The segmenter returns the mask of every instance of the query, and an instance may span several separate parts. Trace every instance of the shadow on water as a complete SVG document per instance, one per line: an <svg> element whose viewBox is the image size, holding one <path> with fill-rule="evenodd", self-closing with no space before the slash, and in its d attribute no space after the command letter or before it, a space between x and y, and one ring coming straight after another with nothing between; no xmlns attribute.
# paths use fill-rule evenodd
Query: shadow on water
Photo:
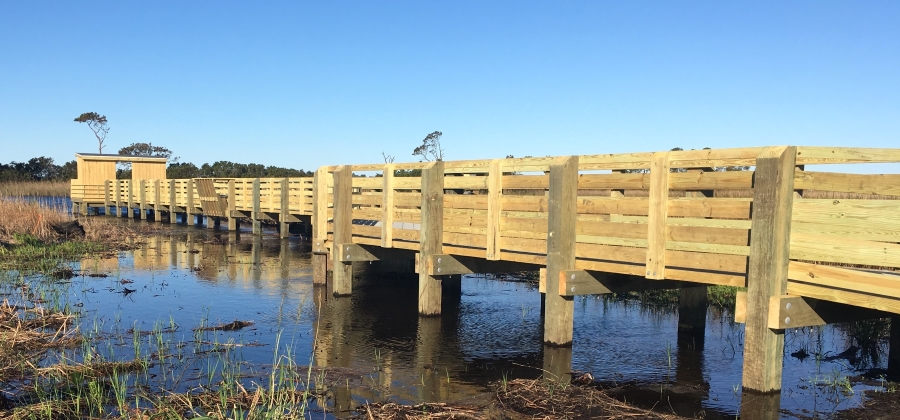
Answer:
<svg viewBox="0 0 900 420"><path fill-rule="evenodd" d="M146 245L110 258L86 258L75 265L84 275L72 279L55 299L62 305L79 310L82 329L108 333L110 357L124 359L130 354L153 351L152 334L143 344L127 339L137 331L165 331L164 339L174 343L232 343L232 356L241 359L241 378L248 385L261 382L272 368L273 353L288 354L297 365L314 365L314 376L332 385L322 404L333 407L338 415L366 401L423 402L472 400L482 397L502 380L586 372L613 396L634 404L689 416L732 419L742 408L741 378L743 326L734 322L730 311L715 308L679 314L678 305L650 306L634 300L584 296L575 299L575 335L573 348L551 348L542 346L541 296L532 284L474 276L445 280L442 317L418 318L415 276L368 274L364 268L356 274L353 297L334 298L325 287L312 286L309 244L295 239L286 240L187 227L176 229L174 234L147 238ZM865 385L850 385L845 379L862 371L885 368L882 345L873 347L866 363L845 352L854 341L844 325L788 330L785 342L784 392L774 397L745 396L744 410L771 410L779 407L787 413L826 413L859 405ZM160 392L186 391L223 376L206 356L184 358L186 366L155 380L153 387ZM208 331L197 341L197 327L229 323L236 320L254 322L251 326L234 331Z"/></svg>

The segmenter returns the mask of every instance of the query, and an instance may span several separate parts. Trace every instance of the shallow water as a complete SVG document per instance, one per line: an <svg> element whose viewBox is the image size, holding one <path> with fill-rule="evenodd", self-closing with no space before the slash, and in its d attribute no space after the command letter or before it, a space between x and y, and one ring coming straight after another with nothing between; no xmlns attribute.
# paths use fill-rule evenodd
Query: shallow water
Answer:
<svg viewBox="0 0 900 420"><path fill-rule="evenodd" d="M653 308L634 301L616 301L593 296L575 298L575 340L572 349L545 348L542 344L541 298L534 285L475 276L463 277L457 294L448 283L441 318L418 318L415 279L360 274L352 298L334 298L323 287L313 287L308 242L181 227L171 235L150 237L139 249L107 257L87 258L73 265L84 273L109 275L105 278L78 276L54 290L35 285L32 294L45 289L44 305L61 304L79 312L81 328L109 338L94 351L108 358L131 360L135 355L134 331L159 333L141 336L136 353L145 355L158 350L155 338L178 344L164 351L180 353L181 367L160 361L152 370L156 376L151 380L159 391L184 391L210 381L210 370L218 379L226 373L215 370L222 356L197 351L197 343L233 343L225 356L237 361L246 384L264 382L276 352L289 355L296 364L333 368L324 375L346 386L336 388L323 404L342 408L367 401L457 401L483 394L504 378L538 378L545 370L558 373L568 371L588 372L622 399L650 406L663 404L682 415L704 414L707 418L732 418L740 411L743 328L728 311L710 308L706 315L706 332L701 335L679 334L677 307ZM865 370L884 368L887 362L834 357L851 346L843 328L829 327L787 331L781 407L786 413L823 414L858 405L867 386L857 385L841 393L841 380ZM229 323L235 320L253 321L255 325L236 331L194 332L195 327ZM11 300L23 298L7 281L1 291ZM801 359L790 355L802 349L814 356Z"/></svg>

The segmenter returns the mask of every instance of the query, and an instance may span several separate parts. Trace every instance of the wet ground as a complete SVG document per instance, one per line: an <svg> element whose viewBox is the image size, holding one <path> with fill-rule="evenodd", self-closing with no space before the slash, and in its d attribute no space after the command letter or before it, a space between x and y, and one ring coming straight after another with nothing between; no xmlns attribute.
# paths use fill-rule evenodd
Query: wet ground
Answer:
<svg viewBox="0 0 900 420"><path fill-rule="evenodd" d="M82 260L74 265L83 274L53 286L31 286L45 304L58 304L79 312L82 329L107 338L96 351L111 359L128 360L155 352L179 353L178 362L158 363L152 367L154 387L161 391L187 391L227 375L240 376L247 385L264 380L278 354L289 357L297 365L311 365L310 382L332 384L324 404L342 410L369 401L411 403L475 399L506 381L574 371L587 372L610 393L627 402L688 416L732 418L741 411L741 377L743 328L728 311L710 307L706 314L705 333L679 335L677 307L590 296L575 298L575 343L569 350L542 346L541 297L533 284L475 276L463 277L458 287L446 283L442 317L418 318L416 278L360 273L351 298L333 298L324 288L312 286L309 244L297 239L281 240L270 234L262 237L181 226L174 234L150 238L138 250ZM861 405L864 390L881 390L878 378L864 384L849 378L868 372L874 379L885 365L884 324L861 327L842 325L787 331L783 391L779 397L755 397L744 409L781 410L783 417L828 417L837 411ZM196 331L198 327L222 326L237 320L253 323L231 331ZM5 286L2 292L10 299L25 298L18 289ZM220 344L229 350L210 353L203 348Z"/></svg>

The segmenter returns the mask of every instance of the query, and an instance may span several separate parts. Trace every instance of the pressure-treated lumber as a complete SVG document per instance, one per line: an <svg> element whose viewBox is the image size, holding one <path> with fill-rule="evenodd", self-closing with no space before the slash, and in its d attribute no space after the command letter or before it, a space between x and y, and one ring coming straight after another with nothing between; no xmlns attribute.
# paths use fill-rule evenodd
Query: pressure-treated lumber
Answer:
<svg viewBox="0 0 900 420"><path fill-rule="evenodd" d="M419 291L418 306L419 314L425 316L439 315L441 311L441 276L431 275L425 265L430 256L443 253L442 244L443 220L443 197L444 163L441 161L431 162L422 169L421 184L421 225L419 233L420 259L418 268L419 274Z"/></svg>
<svg viewBox="0 0 900 420"><path fill-rule="evenodd" d="M175 210L177 202L176 201L176 193L177 195L176 186L176 180L168 180L169 194L169 204L168 208L169 212L169 224L177 224L177 214Z"/></svg>
<svg viewBox="0 0 900 420"><path fill-rule="evenodd" d="M666 221L668 212L669 172L669 152L659 152L653 154L650 174L651 178L647 240L646 245L647 249L646 266L646 279L665 279L666 253L666 240L667 236Z"/></svg>
<svg viewBox="0 0 900 420"><path fill-rule="evenodd" d="M281 239L289 237L289 218L290 196L290 186L288 177L280 180L280 187L281 189L280 194L279 231Z"/></svg>
<svg viewBox="0 0 900 420"><path fill-rule="evenodd" d="M355 243L347 243L343 244L334 244L337 254L337 261L344 263L377 261L397 259L411 259L415 257L409 251L389 248L384 248L376 244L371 245Z"/></svg>
<svg viewBox="0 0 900 420"><path fill-rule="evenodd" d="M234 212L236 211L236 185L234 179L230 179L228 182L228 196L227 215L228 231L237 231L239 228L239 219L234 216Z"/></svg>
<svg viewBox="0 0 900 420"><path fill-rule="evenodd" d="M502 160L498 159L491 160L488 178L488 193L486 229L486 248L485 255L488 260L500 260L500 252L501 220L503 179L502 170Z"/></svg>
<svg viewBox="0 0 900 420"><path fill-rule="evenodd" d="M387 248L393 248L394 200L395 195L394 184L394 165L388 163L384 168L382 179L382 198L381 219L382 223L381 230L381 246Z"/></svg>
<svg viewBox="0 0 900 420"><path fill-rule="evenodd" d="M546 285L544 339L545 343L558 346L571 345L573 332L573 302L571 297L561 296L558 292L561 272L575 268L576 205L577 195L577 182L579 159L577 155L555 158L549 166L550 178L548 228L546 247Z"/></svg>
<svg viewBox="0 0 900 420"><path fill-rule="evenodd" d="M134 193L133 189L134 185L134 181L127 182L127 190L126 213L128 218L133 218L134 200Z"/></svg>
<svg viewBox="0 0 900 420"><path fill-rule="evenodd" d="M785 295L787 288L790 234L796 155L796 147L766 147L757 159L753 203L753 208L748 277L747 304L744 353L743 388L760 392L773 392L781 389L782 358L784 347L784 331L769 329L768 316L771 297Z"/></svg>
<svg viewBox="0 0 900 420"><path fill-rule="evenodd" d="M334 244L345 244L352 243L352 196L353 192L351 167L342 164L333 172L334 182ZM338 246L333 246L331 256L334 262L333 275L334 284L333 289L334 296L349 296L352 291L352 273L353 267L352 262L344 262L340 260Z"/></svg>
<svg viewBox="0 0 900 420"><path fill-rule="evenodd" d="M426 257L425 265L427 273L433 276L454 275L483 273L498 273L535 270L539 267L534 265L508 261L487 260L478 256L472 256L454 255L446 254L434 254Z"/></svg>
<svg viewBox="0 0 900 420"><path fill-rule="evenodd" d="M796 295L771 296L768 318L769 328L775 329L796 328L823 325L833 323L850 322L887 317L887 313L880 310ZM747 292L737 292L735 302L735 323L746 323L747 307Z"/></svg>
<svg viewBox="0 0 900 420"><path fill-rule="evenodd" d="M139 198L140 202L138 204L139 214L141 220L147 220L147 213L148 209L147 205L146 184L146 180L139 180Z"/></svg>
<svg viewBox="0 0 900 420"><path fill-rule="evenodd" d="M162 208L161 201L161 180L157 179L153 181L154 183L154 203L153 207L154 219L155 222L161 222L160 212L158 211Z"/></svg>
<svg viewBox="0 0 900 420"><path fill-rule="evenodd" d="M634 291L669 289L675 289L683 286L682 282L664 280L660 281L646 279L640 276L633 276L604 272L580 270L565 270L560 272L558 293L563 296L572 296L592 294L603 294Z"/></svg>

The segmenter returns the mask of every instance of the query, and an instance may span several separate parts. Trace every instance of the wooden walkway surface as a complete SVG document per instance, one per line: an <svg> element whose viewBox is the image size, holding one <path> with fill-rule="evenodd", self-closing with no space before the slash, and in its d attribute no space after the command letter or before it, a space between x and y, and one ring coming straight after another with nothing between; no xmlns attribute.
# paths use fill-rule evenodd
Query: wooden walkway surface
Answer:
<svg viewBox="0 0 900 420"><path fill-rule="evenodd" d="M778 146L768 147L488 160L327 166L319 168L313 178L259 179L109 180L102 185L73 185L72 199L82 209L98 207L149 210L226 219L233 230L239 218L250 217L257 233L260 220L280 221L284 237L289 223L311 223L316 284L326 282L326 270L331 270L335 296L352 294L353 262L414 258L419 277L419 313L426 316L441 314L441 280L448 275L540 268L545 302L545 341L559 346L572 344L573 296L621 291L712 285L747 287L737 300L736 320L745 324L743 388L766 392L780 389L784 329L900 313L900 277L892 274L900 265L900 174L859 174L806 170L808 165L900 163L900 149L874 149Z"/></svg>

